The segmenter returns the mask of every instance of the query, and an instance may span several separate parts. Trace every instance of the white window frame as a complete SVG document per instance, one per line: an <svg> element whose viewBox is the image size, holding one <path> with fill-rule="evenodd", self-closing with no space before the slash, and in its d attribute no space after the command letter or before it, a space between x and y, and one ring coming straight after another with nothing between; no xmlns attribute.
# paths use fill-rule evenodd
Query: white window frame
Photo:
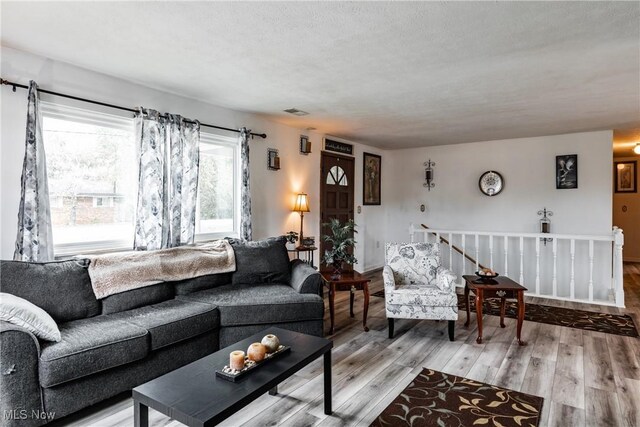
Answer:
<svg viewBox="0 0 640 427"><path fill-rule="evenodd" d="M196 213L196 229L195 242L202 242L209 241L229 237L239 237L240 213L240 155L240 146L237 138L225 136L210 132L203 132L201 128L200 137L200 144L207 144L218 145L233 148L233 172L234 176L233 183L234 208L233 217L233 230L213 233L198 233L200 216L199 200Z"/></svg>
<svg viewBox="0 0 640 427"><path fill-rule="evenodd" d="M41 101L40 107L43 117L47 117L81 123L110 127L117 129L131 131L134 136L135 134L133 117L128 113L124 113L119 115L85 109L51 102ZM112 251L131 250L133 246L133 233L131 238L126 240L119 239L109 240L79 242L60 244L54 244L54 255L57 257L64 257L73 255Z"/></svg>

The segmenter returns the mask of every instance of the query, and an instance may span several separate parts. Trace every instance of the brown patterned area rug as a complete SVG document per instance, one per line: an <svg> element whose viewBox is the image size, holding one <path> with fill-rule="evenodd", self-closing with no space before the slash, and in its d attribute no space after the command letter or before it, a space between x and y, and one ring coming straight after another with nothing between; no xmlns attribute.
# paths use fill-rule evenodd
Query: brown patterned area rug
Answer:
<svg viewBox="0 0 640 427"><path fill-rule="evenodd" d="M528 303L525 307L525 320L535 322L574 328L638 338L639 334L631 315L603 313L559 307ZM500 309L499 298L484 300L483 313L498 316L500 315ZM511 318L517 318L517 303L513 301L507 301L506 306L505 316ZM464 299L463 295L458 294L458 306L460 310L465 310ZM372 293L371 295L384 298L384 291ZM471 311L475 312L475 305L471 303Z"/></svg>
<svg viewBox="0 0 640 427"><path fill-rule="evenodd" d="M491 385L425 368L412 382L374 421L371 426L453 427L480 426L509 427L538 427L543 403L543 398Z"/></svg>

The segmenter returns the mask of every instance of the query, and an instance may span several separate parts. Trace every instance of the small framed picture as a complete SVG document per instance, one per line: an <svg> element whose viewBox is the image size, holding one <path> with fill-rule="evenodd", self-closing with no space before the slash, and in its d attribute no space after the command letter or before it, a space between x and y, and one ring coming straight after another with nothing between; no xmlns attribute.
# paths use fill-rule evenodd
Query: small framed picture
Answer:
<svg viewBox="0 0 640 427"><path fill-rule="evenodd" d="M614 171L615 193L637 193L637 161L633 161L624 161L614 162Z"/></svg>
<svg viewBox="0 0 640 427"><path fill-rule="evenodd" d="M381 205L381 156L365 152L363 155L363 205Z"/></svg>
<svg viewBox="0 0 640 427"><path fill-rule="evenodd" d="M556 156L556 189L578 189L578 154L573 154L571 155L564 155Z"/></svg>

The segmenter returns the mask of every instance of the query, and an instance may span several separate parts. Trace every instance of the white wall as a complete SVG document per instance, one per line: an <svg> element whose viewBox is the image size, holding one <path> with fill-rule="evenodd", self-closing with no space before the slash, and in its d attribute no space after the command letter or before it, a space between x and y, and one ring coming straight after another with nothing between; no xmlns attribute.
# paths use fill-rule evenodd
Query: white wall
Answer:
<svg viewBox="0 0 640 427"><path fill-rule="evenodd" d="M267 133L268 139L255 138L250 145L253 222L254 238L261 238L299 229L299 215L291 212L294 194L299 191L307 192L311 199L311 212L305 215L305 234L319 237L319 182L320 152L323 135L279 124L256 115L227 109L210 104L164 92L64 63L8 48L1 47L1 74L4 79L25 83L32 78L43 88L128 107L142 106L179 114L208 123L234 128L245 126L257 132ZM7 260L12 257L16 233L17 213L20 194L20 179L24 150L26 107L26 91L20 89L14 94L9 86L1 86L0 172L0 257ZM360 225L356 253L360 261L358 268L364 270L380 265L383 258L375 252L376 242L384 240L379 236L384 224L382 207L363 207L362 214L356 214L356 222ZM354 144L356 159L356 204L362 204L362 150L384 155L380 150ZM43 95L41 99L116 114L129 114L115 110ZM282 169L278 172L266 170L267 147L280 150ZM310 135L314 152L307 156L299 155L299 134Z"/></svg>
<svg viewBox="0 0 640 427"><path fill-rule="evenodd" d="M407 225L424 223L430 227L447 230L517 232L539 233L539 217L536 212L545 207L555 213L551 218L553 233L574 234L610 235L612 228L612 172L612 131L596 132L482 142L392 151L389 156L393 172L387 199L389 225L386 237L388 241L405 241L408 237ZM578 189L560 190L555 189L555 156L578 153ZM596 298L607 299L606 287L610 284L610 250L605 243L596 247ZM484 196L479 190L478 181L481 174L489 169L500 172L505 181L504 189L499 195L492 197ZM568 249L562 241L558 251L558 275L560 294L568 295L569 268ZM587 247L576 247L576 280L579 284L578 297L586 298ZM543 247L541 257L543 279L542 290L549 293L551 282L551 244ZM434 175L435 187L429 191L423 187L424 177L424 162L430 159L436 163ZM535 278L535 269L530 260L525 263L525 285L531 284ZM497 242L495 247L496 263L499 272L504 272L501 242ZM519 274L518 255L511 254L508 271ZM526 246L525 256L532 256L534 248ZM421 204L426 204L426 211L422 214L419 209ZM510 251L518 251L515 243L511 242ZM467 239L467 250L475 250ZM480 262L488 265L486 255ZM488 243L480 241L481 248ZM468 265L467 274L473 271Z"/></svg>
<svg viewBox="0 0 640 427"><path fill-rule="evenodd" d="M552 232L572 234L605 234L611 231L612 176L611 172L612 150L612 131L596 132L440 146L391 151L392 182L387 201L391 220L387 238L392 240L406 238L408 223L424 223L433 228L487 231L539 232L537 211L545 207L555 213L552 218ZM555 189L555 155L578 154L578 189ZM487 170L499 171L505 180L504 190L497 196L487 197L478 190L478 178ZM429 191L422 186L424 179L424 162L430 159L435 162L435 187ZM421 213L418 206L426 204L426 211Z"/></svg>

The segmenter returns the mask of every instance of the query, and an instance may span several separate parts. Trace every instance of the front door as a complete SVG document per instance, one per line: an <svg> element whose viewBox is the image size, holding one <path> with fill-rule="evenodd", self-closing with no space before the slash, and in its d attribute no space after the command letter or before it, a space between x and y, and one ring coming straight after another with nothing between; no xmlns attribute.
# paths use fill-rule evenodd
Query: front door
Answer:
<svg viewBox="0 0 640 427"><path fill-rule="evenodd" d="M329 249L321 236L329 232L328 228L321 225L328 222L331 218L337 218L342 223L354 218L354 158L323 151L321 157L321 175L320 204L321 208L320 217L321 222L320 227L321 234L320 239L320 256L322 260L325 249Z"/></svg>

